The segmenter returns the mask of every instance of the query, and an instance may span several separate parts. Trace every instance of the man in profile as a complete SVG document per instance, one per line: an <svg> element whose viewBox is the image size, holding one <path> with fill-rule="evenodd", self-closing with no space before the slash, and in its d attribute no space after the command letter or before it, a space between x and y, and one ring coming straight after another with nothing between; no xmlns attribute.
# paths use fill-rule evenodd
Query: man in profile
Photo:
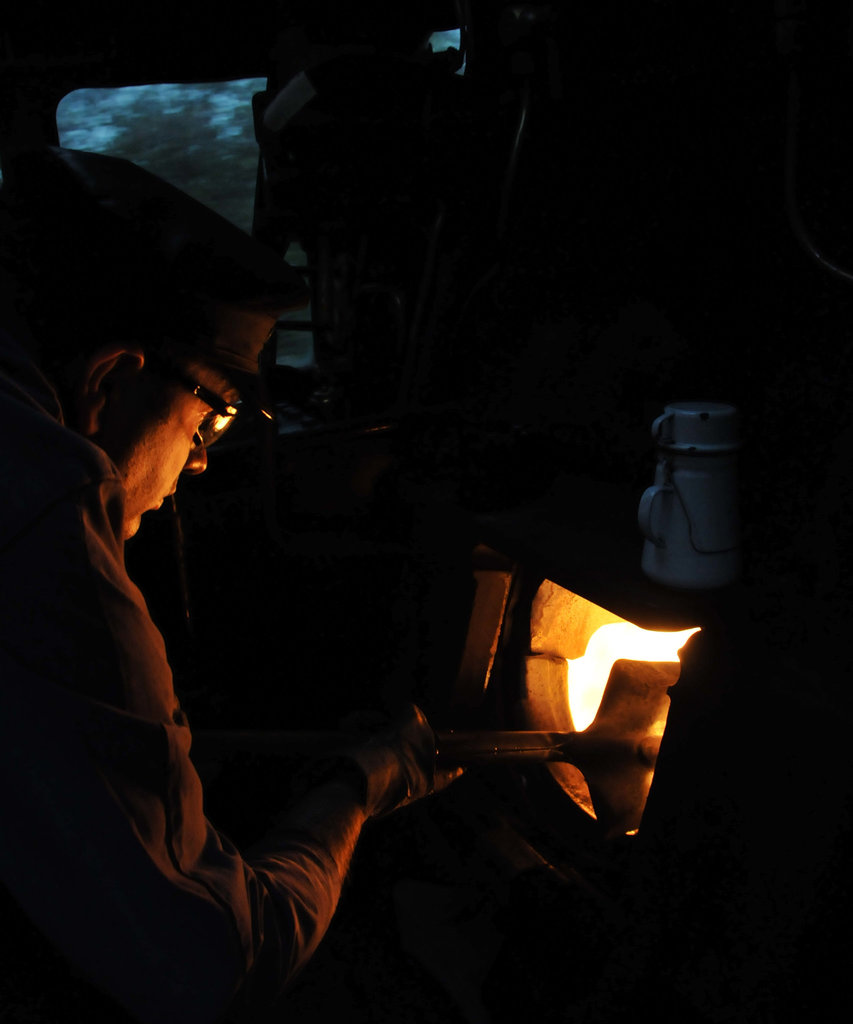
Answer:
<svg viewBox="0 0 853 1024"><path fill-rule="evenodd" d="M434 737L420 711L411 707L396 728L329 761L310 790L257 849L242 854L204 818L201 785L190 758L190 730L175 695L163 641L125 568L123 546L145 515L174 493L182 474L204 472L208 450L254 395L259 354L281 313L306 301L303 280L280 259L200 204L126 161L50 147L17 157L5 171L2 198L0 380L2 500L0 504L0 884L6 952L0 1004L11 1007L21 996L14 967L14 951L39 958L45 989L68 964L60 1006L78 1020L74 978L92 986L86 1019L93 1022L101 999L106 1020L126 1011L130 1019L158 1024L259 1019L313 952L332 918L358 835L366 821L434 789Z"/></svg>

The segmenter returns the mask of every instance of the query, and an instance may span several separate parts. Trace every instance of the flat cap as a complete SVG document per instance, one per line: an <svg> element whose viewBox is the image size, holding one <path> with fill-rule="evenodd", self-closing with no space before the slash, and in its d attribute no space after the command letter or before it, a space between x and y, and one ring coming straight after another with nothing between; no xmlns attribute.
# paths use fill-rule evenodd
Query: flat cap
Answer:
<svg viewBox="0 0 853 1024"><path fill-rule="evenodd" d="M281 313L306 306L310 294L302 277L276 253L194 198L134 163L117 157L56 147L45 147L16 154L5 168L4 198L9 209L25 220L29 234L28 256L42 296L49 290L75 324L91 322L100 331L120 312L126 322L136 319L139 332L158 330L167 323L176 340L227 371L256 375L259 355Z"/></svg>

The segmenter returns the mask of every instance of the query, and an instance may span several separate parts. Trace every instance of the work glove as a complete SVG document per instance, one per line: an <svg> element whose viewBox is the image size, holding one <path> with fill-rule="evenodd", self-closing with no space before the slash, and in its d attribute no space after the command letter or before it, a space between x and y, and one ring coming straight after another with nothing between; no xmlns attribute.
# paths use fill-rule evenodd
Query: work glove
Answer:
<svg viewBox="0 0 853 1024"><path fill-rule="evenodd" d="M368 817L379 817L443 788L462 773L462 768L436 771L436 738L423 712L412 704L388 727L340 752L339 762L347 780L353 783Z"/></svg>

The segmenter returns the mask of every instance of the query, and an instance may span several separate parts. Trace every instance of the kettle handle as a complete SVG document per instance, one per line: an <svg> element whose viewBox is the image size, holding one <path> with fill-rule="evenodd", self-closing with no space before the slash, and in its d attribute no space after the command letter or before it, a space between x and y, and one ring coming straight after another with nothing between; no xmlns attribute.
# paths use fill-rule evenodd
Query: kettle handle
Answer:
<svg viewBox="0 0 853 1024"><path fill-rule="evenodd" d="M664 412L653 421L651 429L651 436L657 442L661 443L672 439L662 437L665 424L674 419L674 413L670 412Z"/></svg>
<svg viewBox="0 0 853 1024"><path fill-rule="evenodd" d="M673 493L672 485L659 485L655 484L646 489L641 497L638 510L638 522L641 533L657 547L665 547L665 539L654 530L653 521L654 506L658 498L665 494Z"/></svg>

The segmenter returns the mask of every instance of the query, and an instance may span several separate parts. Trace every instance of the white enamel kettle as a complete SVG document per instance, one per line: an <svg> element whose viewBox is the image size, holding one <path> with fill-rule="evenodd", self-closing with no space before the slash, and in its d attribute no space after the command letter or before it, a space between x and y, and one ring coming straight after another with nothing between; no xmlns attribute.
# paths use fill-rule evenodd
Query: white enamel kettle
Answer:
<svg viewBox="0 0 853 1024"><path fill-rule="evenodd" d="M741 571L740 520L737 487L737 452L740 447L738 409L725 403L702 401L671 402L651 426L658 456L654 484L643 493L638 510L638 523L644 538L641 567L652 580L676 588L695 590L718 588L737 581Z"/></svg>

